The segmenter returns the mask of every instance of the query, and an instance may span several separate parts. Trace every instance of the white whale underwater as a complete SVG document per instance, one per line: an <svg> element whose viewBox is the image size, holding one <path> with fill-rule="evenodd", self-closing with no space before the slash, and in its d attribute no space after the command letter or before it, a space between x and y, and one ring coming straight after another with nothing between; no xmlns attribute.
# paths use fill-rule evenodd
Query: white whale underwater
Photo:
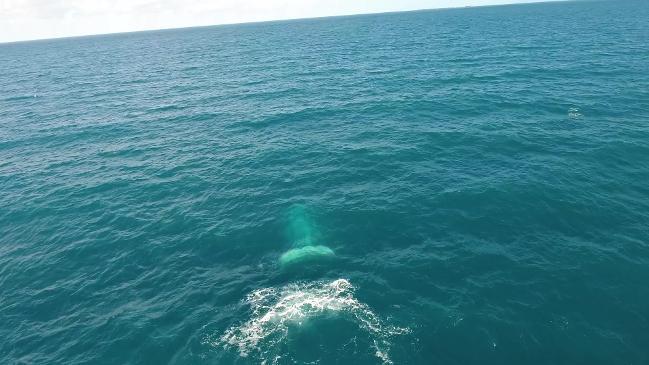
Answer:
<svg viewBox="0 0 649 365"><path fill-rule="evenodd" d="M215 347L238 350L240 357L264 364L298 363L291 353L280 345L289 341L290 335L296 327L307 326L315 319L323 317L354 324L359 331L348 343L355 346L364 341L381 364L393 364L389 354L394 336L408 335L412 332L409 328L396 326L381 318L371 310L369 306L356 298L354 294L355 289L348 279L340 278L335 280L297 281L284 286L261 288L250 293L243 302L250 307L251 317L247 321L231 326L217 338L209 337L203 341ZM288 210L286 235L292 246L278 258L280 269L301 268L335 259L335 254L332 249L321 244L322 237L307 208L303 205L294 205Z"/></svg>
<svg viewBox="0 0 649 365"><path fill-rule="evenodd" d="M280 267L284 269L290 268L302 264L319 262L333 259L336 255L331 248L317 243L320 238L319 232L310 215L307 208L303 205L295 205L290 208L288 213L287 236L292 245L290 249L280 256L279 261Z"/></svg>

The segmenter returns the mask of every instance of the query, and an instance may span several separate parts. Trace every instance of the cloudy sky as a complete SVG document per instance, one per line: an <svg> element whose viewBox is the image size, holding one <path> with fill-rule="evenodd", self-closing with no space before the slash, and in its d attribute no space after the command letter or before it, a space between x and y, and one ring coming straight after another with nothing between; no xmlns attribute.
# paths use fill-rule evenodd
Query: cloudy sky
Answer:
<svg viewBox="0 0 649 365"><path fill-rule="evenodd" d="M131 31L269 20L352 14L421 9L524 2L532 2L529 0L0 0L0 42Z"/></svg>

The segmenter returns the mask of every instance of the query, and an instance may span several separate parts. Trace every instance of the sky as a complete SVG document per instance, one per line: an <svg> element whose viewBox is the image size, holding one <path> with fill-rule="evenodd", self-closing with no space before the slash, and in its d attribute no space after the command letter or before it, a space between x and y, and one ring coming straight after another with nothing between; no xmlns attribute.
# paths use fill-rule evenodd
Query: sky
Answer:
<svg viewBox="0 0 649 365"><path fill-rule="evenodd" d="M0 42L6 42L26 40L147 30L260 21L398 11L511 3L534 2L530 0L0 0Z"/></svg>

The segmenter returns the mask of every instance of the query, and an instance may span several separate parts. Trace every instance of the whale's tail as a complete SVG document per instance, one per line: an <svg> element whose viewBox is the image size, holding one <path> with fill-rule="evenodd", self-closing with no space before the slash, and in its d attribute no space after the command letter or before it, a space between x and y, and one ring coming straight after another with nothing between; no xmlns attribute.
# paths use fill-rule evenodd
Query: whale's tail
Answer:
<svg viewBox="0 0 649 365"><path fill-rule="evenodd" d="M311 263L320 262L324 260L333 258L335 255L332 249L326 246L319 245L317 246L307 246L291 249L283 254L280 258L280 266L284 268L302 263Z"/></svg>
<svg viewBox="0 0 649 365"><path fill-rule="evenodd" d="M282 268L292 267L299 264L310 263L314 263L333 258L335 255L333 250L326 246L318 244L320 237L319 232L308 211L307 207L301 204L292 206L289 210L288 214L287 235L293 247L280 257L279 262Z"/></svg>

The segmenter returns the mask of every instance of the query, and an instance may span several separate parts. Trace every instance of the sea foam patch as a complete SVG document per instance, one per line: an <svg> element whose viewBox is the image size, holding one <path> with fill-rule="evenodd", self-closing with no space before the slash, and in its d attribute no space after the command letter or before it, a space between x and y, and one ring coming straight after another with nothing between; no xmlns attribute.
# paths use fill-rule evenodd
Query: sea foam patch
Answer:
<svg viewBox="0 0 649 365"><path fill-rule="evenodd" d="M292 327L323 316L340 315L353 322L359 329L372 339L372 345L375 356L386 364L392 363L389 355L390 339L394 336L409 333L410 329L398 327L385 323L364 303L354 297L354 288L347 279L339 279L331 282L323 282L291 284L281 288L267 288L254 291L247 296L245 301L251 308L251 318L244 323L229 328L218 339L205 341L214 346L238 350L240 356L245 357L254 353L263 354L264 349L287 339ZM267 360L275 364L279 357L272 357Z"/></svg>

